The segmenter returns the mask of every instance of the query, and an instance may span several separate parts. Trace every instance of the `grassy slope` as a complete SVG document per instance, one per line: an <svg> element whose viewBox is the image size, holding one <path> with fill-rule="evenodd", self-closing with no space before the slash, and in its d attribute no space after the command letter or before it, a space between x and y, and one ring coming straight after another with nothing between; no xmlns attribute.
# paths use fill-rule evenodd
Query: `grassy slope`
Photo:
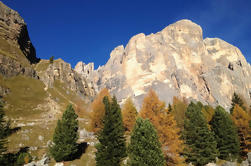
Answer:
<svg viewBox="0 0 251 166"><path fill-rule="evenodd" d="M49 110L43 110L37 107L40 103L46 105L46 99L49 97L62 107L61 113L66 107L69 103L73 103L74 106L79 105L82 107L85 107L86 103L82 100L75 94L71 91L66 89L66 85L62 82L55 80L54 87L47 90L44 90L45 86L43 82L39 80L28 77L22 76L18 76L10 78L5 78L0 74L0 86L10 89L10 93L4 97L6 114L12 121L13 128L17 126L17 125L22 126L20 130L8 137L9 142L8 145L8 150L11 152L17 151L21 147L38 147L38 149L34 151L31 151L32 155L37 156L39 159L47 150L46 145L48 140L51 140L53 135L54 130L58 117L52 120L43 119L43 115L48 113ZM30 66L28 61L20 49L1 38L0 39L0 54L19 61L24 66ZM78 165L95 165L92 155L94 147L88 147L85 154L82 155L81 159L76 160L67 164L72 163ZM39 72L44 72L50 66L49 61L43 60L34 67ZM80 128L87 126L80 123ZM43 140L39 140L39 136L43 136ZM55 60L54 63L61 61L59 60ZM61 114L57 115L61 117Z"/></svg>
<svg viewBox="0 0 251 166"><path fill-rule="evenodd" d="M30 66L29 62L24 55L20 49L6 41L5 39L0 38L0 54L5 55L3 56L7 56L13 59L17 60L24 66Z"/></svg>

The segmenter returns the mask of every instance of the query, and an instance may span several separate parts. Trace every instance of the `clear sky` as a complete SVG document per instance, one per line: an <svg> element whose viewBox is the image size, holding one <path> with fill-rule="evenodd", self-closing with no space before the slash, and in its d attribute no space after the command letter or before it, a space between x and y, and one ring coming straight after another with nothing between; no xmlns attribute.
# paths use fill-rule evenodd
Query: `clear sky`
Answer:
<svg viewBox="0 0 251 166"><path fill-rule="evenodd" d="M43 59L47 59L51 56L57 58L61 58L75 66L78 61L82 61L86 63L91 62L95 62L95 68L106 63L109 58L110 52L117 46L122 44L125 46L132 36L142 32L146 34L155 33L161 30L168 25L182 19L189 19L198 24L203 28L203 37L218 37L238 47L242 52L249 62L251 62L251 0L122 0L28 0L2 0L6 5L19 12L24 19L28 26L30 37L37 51L37 56Z"/></svg>

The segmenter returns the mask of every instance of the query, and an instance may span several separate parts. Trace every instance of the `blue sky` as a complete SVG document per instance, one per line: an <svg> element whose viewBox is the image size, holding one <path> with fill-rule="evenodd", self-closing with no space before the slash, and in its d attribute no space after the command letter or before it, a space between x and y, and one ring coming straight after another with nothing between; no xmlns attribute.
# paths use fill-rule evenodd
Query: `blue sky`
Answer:
<svg viewBox="0 0 251 166"><path fill-rule="evenodd" d="M142 32L146 34L155 33L161 30L168 25L182 19L189 19L198 24L203 28L203 37L218 37L238 47L242 52L249 62L251 62L251 0L123 0L49 0L5 0L1 1L21 14L28 26L30 37L37 51L37 56L43 59L47 59L51 56L57 58L61 58L75 66L78 61L89 62L94 62L96 68L100 65L104 65L109 58L110 52L117 46L122 44L125 46L132 36Z"/></svg>

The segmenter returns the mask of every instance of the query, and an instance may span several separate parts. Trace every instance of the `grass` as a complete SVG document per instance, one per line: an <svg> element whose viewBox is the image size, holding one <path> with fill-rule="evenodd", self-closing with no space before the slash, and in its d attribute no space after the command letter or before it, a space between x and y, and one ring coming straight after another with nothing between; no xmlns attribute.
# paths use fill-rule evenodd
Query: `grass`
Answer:
<svg viewBox="0 0 251 166"><path fill-rule="evenodd" d="M49 66L50 64L48 60L41 60L36 66L36 68L35 66L36 71L41 72L46 71L46 70Z"/></svg>
<svg viewBox="0 0 251 166"><path fill-rule="evenodd" d="M0 86L2 86L10 89L10 93L3 97L6 102L5 108L6 112L6 115L12 119L12 123L14 127L15 127L23 123L23 127L15 133L8 137L8 150L11 152L16 152L22 147L37 147L37 150L31 151L32 156L36 156L40 160L44 153L48 153L48 149L46 146L47 142L52 139L57 120L61 115L60 113L56 115L55 119L45 119L42 117L48 117L42 115L49 115L49 110L45 110L37 109L39 104L47 105L46 100L49 96L61 106L61 108L66 108L70 101L73 102L74 108L81 107L81 109L86 106L85 101L72 91L68 89L65 83L58 80L55 81L53 87L46 90L43 81L24 76L17 76L10 78L5 78L0 75ZM80 159L75 160L71 162L67 162L67 164L71 163L77 165L95 165L95 161L93 157L93 152L95 148L91 146L87 148L86 153L83 154ZM49 64L48 62L44 62L35 67L41 71L45 71L48 68ZM78 122L81 129L86 127L85 119ZM43 136L43 140L39 140L39 136Z"/></svg>
<svg viewBox="0 0 251 166"><path fill-rule="evenodd" d="M9 54L9 53L4 51L0 49L0 54L1 54L5 56L7 56L11 58L16 60L17 58L11 54Z"/></svg>
<svg viewBox="0 0 251 166"><path fill-rule="evenodd" d="M10 93L6 96L4 98L5 101L7 101L8 107L6 108L7 110L7 115L13 118L23 117L27 118L29 116L36 114L41 111L33 110L38 107L36 106L45 102L45 98L47 97L47 93L44 90L44 84L39 80L28 77L22 76L20 76L22 75L10 78L4 80L6 86L10 89Z"/></svg>
<svg viewBox="0 0 251 166"><path fill-rule="evenodd" d="M50 121L46 123L48 124L41 123L40 125L39 123L32 126L27 126L21 127L21 130L20 130L8 137L9 142L8 145L8 150L11 151L16 151L20 148L20 144L23 147L38 147L38 150L32 151L31 151L33 156L40 156L39 152L46 152L47 150L46 145L49 139L50 140L51 140L56 126L56 121ZM26 124L30 122L25 121L20 122L20 121L17 123L22 123ZM41 136L44 138L41 140L39 140L39 136Z"/></svg>
<svg viewBox="0 0 251 166"><path fill-rule="evenodd" d="M2 38L0 38L0 54L5 55L3 56L7 56L13 59L17 60L24 66L30 66L30 64L26 57L25 57L23 53L19 48Z"/></svg>

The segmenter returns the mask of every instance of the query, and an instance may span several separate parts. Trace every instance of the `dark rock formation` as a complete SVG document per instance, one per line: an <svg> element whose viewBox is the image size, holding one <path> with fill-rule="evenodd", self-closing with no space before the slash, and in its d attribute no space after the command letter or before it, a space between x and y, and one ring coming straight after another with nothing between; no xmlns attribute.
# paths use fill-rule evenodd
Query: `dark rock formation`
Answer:
<svg viewBox="0 0 251 166"><path fill-rule="evenodd" d="M18 13L5 5L1 2L0 3L0 38L6 40L6 41L20 49L25 56L29 61L32 65L32 63L36 63L40 60L36 57L36 52L30 40L26 25L24 21ZM0 47L2 50L1 46Z"/></svg>

